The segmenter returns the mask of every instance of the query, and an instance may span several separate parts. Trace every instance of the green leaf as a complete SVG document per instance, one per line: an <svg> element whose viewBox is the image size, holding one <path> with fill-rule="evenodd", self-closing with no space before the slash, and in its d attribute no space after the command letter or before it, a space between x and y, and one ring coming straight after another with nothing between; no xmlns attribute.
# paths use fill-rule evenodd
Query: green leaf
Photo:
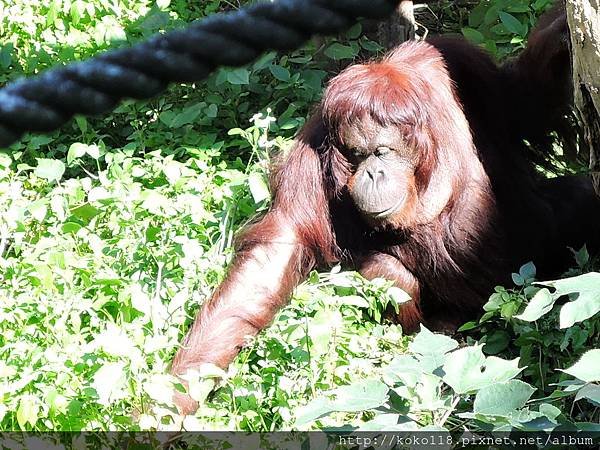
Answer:
<svg viewBox="0 0 600 450"><path fill-rule="evenodd" d="M126 393L125 392L126 387L125 378L124 362L113 362L103 364L100 368L94 375L91 385L95 390L99 397L97 401L102 405L107 406L116 401L125 398Z"/></svg>
<svg viewBox="0 0 600 450"><path fill-rule="evenodd" d="M8 43L0 47L0 68L5 69L6 69L11 65L12 59L12 53L14 49L13 45L12 43Z"/></svg>
<svg viewBox="0 0 600 450"><path fill-rule="evenodd" d="M473 411L477 414L500 416L506 417L511 413L525 406L525 405L535 390L532 386L519 380L509 380L509 381L488 386L480 390L476 395L473 406Z"/></svg>
<svg viewBox="0 0 600 450"><path fill-rule="evenodd" d="M579 361L572 366L562 371L588 383L600 381L600 349L592 349L583 354Z"/></svg>
<svg viewBox="0 0 600 450"><path fill-rule="evenodd" d="M37 158L38 164L34 172L36 176L46 179L50 182L55 181L59 181L62 177L65 171L65 165L62 161L50 159L43 159Z"/></svg>
<svg viewBox="0 0 600 450"><path fill-rule="evenodd" d="M596 407L600 407L600 385L594 384L587 384L576 393L575 401L582 399L586 399Z"/></svg>
<svg viewBox="0 0 600 450"><path fill-rule="evenodd" d="M86 145L81 143L73 143L70 147L67 154L67 163L70 164L76 159L82 157L86 152Z"/></svg>
<svg viewBox="0 0 600 450"><path fill-rule="evenodd" d="M181 112L175 115L172 119L169 125L172 128L179 128L185 125L193 123L200 114L207 104L202 102L190 106L186 108Z"/></svg>
<svg viewBox="0 0 600 450"><path fill-rule="evenodd" d="M79 128L82 133L86 133L86 132L88 128L88 124L87 120L84 116L76 115L75 118L75 120Z"/></svg>
<svg viewBox="0 0 600 450"><path fill-rule="evenodd" d="M336 398L330 402L334 411L351 412L362 411L379 407L387 401L389 389L387 385L377 380L367 380L340 387L331 392Z"/></svg>
<svg viewBox="0 0 600 450"><path fill-rule="evenodd" d="M249 187L253 198L255 203L257 204L261 202L270 198L270 193L265 177L259 173L255 172L250 174L248 181Z"/></svg>
<svg viewBox="0 0 600 450"><path fill-rule="evenodd" d="M391 286L387 291L387 293L393 302L397 305L403 304L411 301L412 299L409 294L402 289L395 286Z"/></svg>
<svg viewBox="0 0 600 450"><path fill-rule="evenodd" d="M552 294L555 299L563 295L577 294L577 298L562 307L560 313L560 328L569 328L574 324L590 318L600 311L600 273L595 272L591 272L586 274L575 277L554 281L539 283L547 286L554 287L556 291Z"/></svg>
<svg viewBox="0 0 600 450"><path fill-rule="evenodd" d="M524 279L520 274L516 273L512 273L511 275L513 283L518 286L522 286L525 284L525 280Z"/></svg>
<svg viewBox="0 0 600 450"><path fill-rule="evenodd" d="M339 43L334 43L325 50L325 54L330 58L336 60L350 59L354 58L357 54L355 50L350 46L343 45Z"/></svg>
<svg viewBox="0 0 600 450"><path fill-rule="evenodd" d="M510 335L504 330L497 330L486 336L485 343L483 349L486 354L490 354L492 355L497 354L507 348L510 341Z"/></svg>
<svg viewBox="0 0 600 450"><path fill-rule="evenodd" d="M333 412L330 401L324 397L320 397L313 400L306 405L299 408L296 416L296 420L293 428L301 427L310 423Z"/></svg>
<svg viewBox="0 0 600 450"><path fill-rule="evenodd" d="M21 397L16 413L17 421L22 429L26 429L27 424L34 426L38 419L40 410L39 406L36 401L35 397L31 395L25 395Z"/></svg>
<svg viewBox="0 0 600 450"><path fill-rule="evenodd" d="M218 111L218 107L216 104L212 104L208 106L205 111L206 116L210 118L214 118L217 117Z"/></svg>
<svg viewBox="0 0 600 450"><path fill-rule="evenodd" d="M484 42L485 38L483 34L479 31L475 29L467 27L465 27L461 29L463 36L469 40L470 41L476 44L480 44Z"/></svg>
<svg viewBox="0 0 600 450"><path fill-rule="evenodd" d="M458 347L458 343L454 340L442 334L433 333L421 324L421 330L416 336L409 346L409 350L414 353L421 355L422 357L418 358L424 366L424 370L432 372L437 368L443 365L446 353Z"/></svg>
<svg viewBox="0 0 600 450"><path fill-rule="evenodd" d="M458 347L458 343L456 341L445 335L437 333L433 333L421 324L421 330L415 337L409 348L412 352L422 354L422 355L436 353L446 353Z"/></svg>
<svg viewBox="0 0 600 450"><path fill-rule="evenodd" d="M88 203L87 203L80 206L76 207L71 210L71 213L75 216L88 222L94 217L100 213L101 211Z"/></svg>
<svg viewBox="0 0 600 450"><path fill-rule="evenodd" d="M481 2L471 10L468 16L468 23L471 28L476 28L480 26L483 22L485 13L488 11L488 4L484 2Z"/></svg>
<svg viewBox="0 0 600 450"><path fill-rule="evenodd" d="M522 266L519 270L519 274L525 281L530 280L535 278L537 270L536 267L533 262L528 262L528 263Z"/></svg>
<svg viewBox="0 0 600 450"><path fill-rule="evenodd" d="M399 381L406 386L411 387L415 387L417 383L421 378L423 373L423 368L420 362L414 357L410 355L397 355L384 370L385 374L391 379L397 382Z"/></svg>
<svg viewBox="0 0 600 450"><path fill-rule="evenodd" d="M544 288L537 292L526 307L522 314L514 316L515 318L529 322L534 322L547 313L552 310L556 299L552 295L548 289Z"/></svg>
<svg viewBox="0 0 600 450"><path fill-rule="evenodd" d="M237 68L239 69L228 70L227 73L226 78L229 83L235 85L245 85L249 84L249 79L250 73L248 69L244 68Z"/></svg>
<svg viewBox="0 0 600 450"><path fill-rule="evenodd" d="M359 22L349 29L346 33L346 37L349 39L358 39L360 36L362 32L362 26Z"/></svg>
<svg viewBox="0 0 600 450"><path fill-rule="evenodd" d="M290 73L288 69L284 67L277 65L270 65L269 69L272 75L277 79L284 82L288 82L290 79Z"/></svg>
<svg viewBox="0 0 600 450"><path fill-rule="evenodd" d="M578 267L582 268L584 267L589 263L590 257L586 244L580 250L576 251L572 250L573 253Z"/></svg>
<svg viewBox="0 0 600 450"><path fill-rule="evenodd" d="M356 412L376 408L383 405L388 399L388 395L389 389L387 385L377 380L365 380L356 383L338 388L325 394L325 395L335 397L331 400L325 397L321 397L314 400L299 410L295 424L295 426L300 426L305 425L333 412Z"/></svg>
<svg viewBox="0 0 600 450"><path fill-rule="evenodd" d="M526 32L526 26L520 22L517 18L507 12L501 11L499 13L499 17L502 23L508 31L514 34L520 35L524 35Z"/></svg>
<svg viewBox="0 0 600 450"><path fill-rule="evenodd" d="M47 202L44 198L33 202L29 205L28 209L31 214L37 221L42 222L46 216L47 210Z"/></svg>
<svg viewBox="0 0 600 450"><path fill-rule="evenodd" d="M464 347L453 352L447 354L443 368L444 374L443 381L454 389L457 394L469 393L490 385L508 381L516 376L522 369L518 367L519 360L517 358L513 360L506 360L492 356L485 358L481 346L475 346L471 347Z"/></svg>
<svg viewBox="0 0 600 450"><path fill-rule="evenodd" d="M62 227L62 229L63 233L72 234L76 234L82 227L80 224L73 222L66 222Z"/></svg>
<svg viewBox="0 0 600 450"><path fill-rule="evenodd" d="M88 146L87 145L86 153L91 157L96 160L100 157L100 149L97 145L93 144Z"/></svg>
<svg viewBox="0 0 600 450"><path fill-rule="evenodd" d="M556 420L557 417L561 414L561 410L555 406L547 403L543 403L539 405L539 412L549 419L552 420Z"/></svg>

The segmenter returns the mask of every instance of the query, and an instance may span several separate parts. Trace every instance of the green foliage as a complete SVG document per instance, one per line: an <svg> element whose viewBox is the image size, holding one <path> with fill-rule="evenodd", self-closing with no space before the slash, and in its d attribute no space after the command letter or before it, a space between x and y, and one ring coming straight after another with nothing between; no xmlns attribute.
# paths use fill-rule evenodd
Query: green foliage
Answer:
<svg viewBox="0 0 600 450"><path fill-rule="evenodd" d="M170 399L177 381L165 374L177 345L199 307L223 278L230 257L234 232L270 203L266 174L275 154L286 152L330 74L353 59L378 53L381 47L364 36L359 24L337 39L313 42L287 55L267 54L244 68L219 70L204 83L175 85L167 94L149 102L126 102L104 118L77 118L55 134L25 137L0 155L0 430L157 429L234 429L259 431L349 425L363 430L462 429L554 428L558 423L590 427L600 403L598 384L598 273L588 273L591 265L586 250L575 253L577 265L568 280L535 283L535 266L529 263L513 276L514 288L496 288L481 319L463 326L466 343L424 329L412 339L387 320L410 297L384 279L368 280L336 268L325 274L312 273L270 327L245 349L226 373L212 367L203 368L190 383L190 394L203 405L194 417L177 416ZM108 48L130 43L233 6L229 1L145 0L55 0L50 2L17 0L0 4L0 83L56 65L86 58ZM494 0L477 5L464 34L502 56L519 48L546 1Z"/></svg>
<svg viewBox="0 0 600 450"><path fill-rule="evenodd" d="M562 370L568 377L556 373L552 393L545 395L543 386L532 384L540 380L527 373L529 369L544 370L528 357L526 352L519 357L509 360L486 354L497 352L497 348L490 348L486 338L493 336L490 332L483 333L482 343L459 348L458 342L446 336L435 334L422 327L404 354L397 356L388 364L383 366L378 376L327 391L304 406L297 415L295 426L302 428L314 422L326 427L350 425L360 431L394 431L443 430L453 432L466 426L472 430L504 431L514 429L524 431L550 431L560 426L576 429L590 429L599 399L598 380L600 376L600 349L586 350L580 358L553 356L559 363L552 367L559 367L570 360L575 361ZM512 300L497 300L507 291L499 289L487 305L488 313L499 313L504 320L512 320L513 315L506 317L501 306ZM531 335L515 322L513 333L520 334L513 344L523 350ZM549 331L537 333L547 346L539 351L548 354L553 344ZM577 402L579 408L578 414L567 414L565 406ZM523 267L518 275L523 276L531 274L532 264ZM489 314L480 321L486 325L493 317ZM590 328L598 327L596 322Z"/></svg>
<svg viewBox="0 0 600 450"><path fill-rule="evenodd" d="M492 54L502 58L524 47L528 33L535 24L539 15L545 11L552 4L554 0L483 0L477 4L469 14L467 23L461 29L463 35L473 43L482 45Z"/></svg>

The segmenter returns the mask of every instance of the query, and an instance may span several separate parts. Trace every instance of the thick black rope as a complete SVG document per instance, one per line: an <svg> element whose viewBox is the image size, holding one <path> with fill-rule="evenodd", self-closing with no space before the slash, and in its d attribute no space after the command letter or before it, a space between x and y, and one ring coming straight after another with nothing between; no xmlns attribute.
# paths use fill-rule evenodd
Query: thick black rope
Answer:
<svg viewBox="0 0 600 450"><path fill-rule="evenodd" d="M0 90L0 147L5 147L16 141L24 132L46 132L59 128L75 114L92 115L110 111L123 98L147 99L163 91L170 82L185 82L202 80L216 68L222 66L240 66L251 62L267 50L291 50L297 48L313 34L329 34L348 28L360 17L379 19L390 15L400 0L277 0L256 4L233 12L217 14L192 24L185 29L155 36L150 40L132 47L108 52L86 61L47 71L38 76L13 82Z"/></svg>

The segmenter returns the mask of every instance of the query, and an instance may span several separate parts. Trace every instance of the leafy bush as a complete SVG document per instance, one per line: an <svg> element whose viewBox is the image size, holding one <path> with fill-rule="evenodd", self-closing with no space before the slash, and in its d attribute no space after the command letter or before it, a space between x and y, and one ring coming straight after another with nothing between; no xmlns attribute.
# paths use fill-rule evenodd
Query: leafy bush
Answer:
<svg viewBox="0 0 600 450"><path fill-rule="evenodd" d="M526 265L513 277L517 287L496 289L481 320L463 326L465 343L423 330L414 338L403 336L401 328L386 321L382 312L407 300L405 294L384 280L367 281L353 273L311 274L273 324L240 355L226 374L208 367L189 387L202 406L196 416L183 418L175 414L170 395L176 380L165 374L176 347L197 309L224 276L234 232L269 204L265 174L274 154L286 151L333 69L359 55L377 53L380 47L366 38L359 24L338 39L312 42L290 55L267 54L245 68L220 70L204 83L178 85L159 98L146 102L126 102L104 118L79 118L51 135L27 136L0 155L0 430L158 429L212 429L269 430L349 425L362 429L427 429L548 428L569 422L590 429L598 403L598 274L590 273L587 252L577 252L578 267L570 280L534 284L534 266ZM88 57L108 48L132 42L232 6L226 1L71 0L46 2L17 0L0 5L0 82L35 73L49 66ZM502 56L521 46L534 18L548 3L497 0L476 7L470 29L464 33ZM211 394L217 377L224 378Z"/></svg>
<svg viewBox="0 0 600 450"><path fill-rule="evenodd" d="M462 34L472 42L482 45L492 54L502 58L525 46L528 33L535 24L539 15L552 5L553 0L485 0L478 3L469 13L467 23L462 28Z"/></svg>
<svg viewBox="0 0 600 450"><path fill-rule="evenodd" d="M600 363L600 350L588 347L597 345L599 319L590 319L600 311L600 273L589 273L572 278L540 284L555 288L552 293L545 287L534 285L535 267L531 262L512 275L519 289L498 288L484 308L487 312L480 320L462 326L463 331L479 328L479 341L460 347L457 341L446 336L432 333L424 327L408 346L408 351L381 368L377 376L327 391L302 408L295 425L301 427L316 421L326 426L340 425L352 413L350 424L360 431L412 431L416 430L453 431L466 428L472 431L492 430L549 431L560 426L584 430L599 429L594 420L599 399ZM571 300L559 308L553 306L563 295L572 295ZM561 333L556 326L556 316L560 316L560 328L568 328L568 333ZM505 358L494 356L501 353Z"/></svg>

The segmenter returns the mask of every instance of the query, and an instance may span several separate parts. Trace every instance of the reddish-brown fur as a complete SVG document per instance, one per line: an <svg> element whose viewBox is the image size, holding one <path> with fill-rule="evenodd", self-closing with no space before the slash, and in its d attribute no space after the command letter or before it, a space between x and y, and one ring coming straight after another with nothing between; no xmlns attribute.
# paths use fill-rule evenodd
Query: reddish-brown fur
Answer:
<svg viewBox="0 0 600 450"><path fill-rule="evenodd" d="M422 323L440 329L455 326L477 313L496 284L507 282L510 272L529 260L535 260L542 276L557 275L568 261L567 245L598 244L597 222L600 218L600 206L587 181L575 177L547 180L536 175L524 138L548 136L553 124L535 119L567 107L568 98L557 99L553 111L546 111L552 101L539 106L541 93L560 88L568 79L541 78L537 67L569 64L567 59L556 60L564 41L540 30L523 56L505 67L497 67L486 54L460 39L439 38L428 43L405 43L380 61L350 67L331 81L322 102L297 139L296 144L272 175L273 203L268 213L241 237L237 255L226 280L203 307L174 360L171 372L180 376L206 362L226 368L249 337L266 327L297 285L312 268L341 261L347 267L357 269L367 277L386 277L408 292L413 300L402 308L398 320L408 332ZM348 193L353 184L353 168L341 149L344 131L366 118L380 125L395 127L417 159L414 174L403 181L410 199L397 213L378 223L362 220ZM178 394L176 400L183 413L193 411L197 405L188 397ZM532 115L533 135L515 117L523 109ZM559 30L563 14L541 23ZM527 83L529 92L515 87Z"/></svg>

